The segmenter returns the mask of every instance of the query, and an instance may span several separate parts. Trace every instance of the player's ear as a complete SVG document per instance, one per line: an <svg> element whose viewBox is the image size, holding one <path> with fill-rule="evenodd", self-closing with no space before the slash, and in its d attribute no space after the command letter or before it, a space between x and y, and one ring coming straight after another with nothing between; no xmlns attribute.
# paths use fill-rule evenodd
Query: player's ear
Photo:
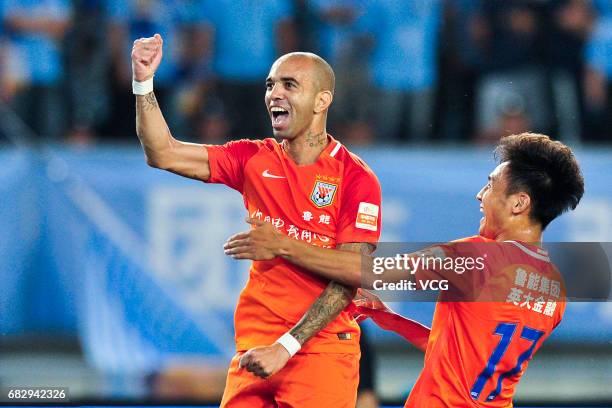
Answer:
<svg viewBox="0 0 612 408"><path fill-rule="evenodd" d="M526 211L531 207L531 198L526 192L520 192L515 194L512 210L513 214L517 215Z"/></svg>
<svg viewBox="0 0 612 408"><path fill-rule="evenodd" d="M331 92L327 90L323 91L319 91L317 95L315 101L314 113L320 113L328 109L333 99L333 96Z"/></svg>

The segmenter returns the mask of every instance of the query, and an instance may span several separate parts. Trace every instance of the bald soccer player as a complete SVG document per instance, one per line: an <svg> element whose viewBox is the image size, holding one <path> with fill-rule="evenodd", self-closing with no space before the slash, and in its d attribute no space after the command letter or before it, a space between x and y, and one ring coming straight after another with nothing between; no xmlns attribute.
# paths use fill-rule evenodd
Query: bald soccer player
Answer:
<svg viewBox="0 0 612 408"><path fill-rule="evenodd" d="M326 119L334 94L334 72L323 59L311 53L293 53L282 56L272 66L265 83L265 103L269 113L275 138L233 141L219 146L192 144L176 140L169 131L153 92L153 76L161 61L163 41L160 35L135 41L132 56L137 132L150 166L209 183L222 183L242 193L249 217L269 222L283 235L314 246L371 254L379 238L381 217L381 193L379 181L366 164L326 132ZM347 308L354 295L354 290L306 271L278 257L269 261L252 263L248 282L241 293L235 313L235 336L237 353L231 362L221 407L333 407L355 407L358 380L360 330ZM262 360L278 362L273 366L261 364Z"/></svg>

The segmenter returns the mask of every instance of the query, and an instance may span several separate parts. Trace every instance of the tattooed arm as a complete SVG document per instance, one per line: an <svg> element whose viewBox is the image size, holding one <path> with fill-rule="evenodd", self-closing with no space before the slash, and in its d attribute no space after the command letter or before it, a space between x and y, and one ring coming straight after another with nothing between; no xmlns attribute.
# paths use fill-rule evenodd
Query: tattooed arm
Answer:
<svg viewBox="0 0 612 408"><path fill-rule="evenodd" d="M289 332L302 346L315 335L322 330L331 322L347 307L354 297L356 289L331 281L323 292L315 301L303 317ZM291 356L284 346L277 342L270 346L253 348L245 353L240 360L240 366L262 378L266 378L274 374L284 367ZM369 255L375 250L374 245L366 243L350 243L337 245L337 249Z"/></svg>
<svg viewBox="0 0 612 408"><path fill-rule="evenodd" d="M295 337L302 346L312 337L324 328L340 314L340 312L346 308L354 297L357 289L343 285L332 280L322 294L316 300L311 307L299 322L291 329L290 334ZM367 243L351 243L347 244L340 244L336 248L344 251L357 252L366 255L370 255L375 249L374 245Z"/></svg>
<svg viewBox="0 0 612 408"><path fill-rule="evenodd" d="M306 342L324 328L339 315L341 311L347 307L355 295L356 289L350 288L342 285L336 282L331 281L321 295L319 296L299 322L290 330L290 334L303 346Z"/></svg>
<svg viewBox="0 0 612 408"><path fill-rule="evenodd" d="M186 177L206 181L210 176L210 170L207 150L200 144L187 143L179 141L173 138L153 92L143 95L136 95L136 131L144 150L149 166L164 169ZM134 81L143 82L152 78L162 59L162 50L163 42L160 35L153 37L135 40L132 52L132 67Z"/></svg>

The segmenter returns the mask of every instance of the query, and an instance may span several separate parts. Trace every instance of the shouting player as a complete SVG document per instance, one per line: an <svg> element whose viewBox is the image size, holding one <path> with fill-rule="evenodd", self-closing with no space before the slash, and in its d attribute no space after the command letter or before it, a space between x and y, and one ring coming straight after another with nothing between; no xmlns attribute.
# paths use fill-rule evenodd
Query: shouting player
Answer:
<svg viewBox="0 0 612 408"><path fill-rule="evenodd" d="M334 90L334 74L330 66L317 55L306 53L293 53L282 56L272 66L265 84L265 103L271 119L275 139L233 141L219 146L191 144L176 140L169 131L153 92L153 76L162 59L162 37L156 36L135 41L132 53L137 132L149 165L208 183L222 183L242 193L250 218L269 222L279 234L306 244L371 254L379 238L381 189L377 178L365 163L326 133L326 120ZM237 353L229 368L222 407L354 407L357 393L360 331L351 314L346 309L353 297L355 290L308 272L278 257L269 261L253 261L247 284L241 293L235 313L235 334ZM262 366L257 362L263 356L278 362L276 367ZM282 373L274 374L287 363Z"/></svg>
<svg viewBox="0 0 612 408"><path fill-rule="evenodd" d="M448 279L453 289L449 296L444 292L437 303L431 330L414 322L392 313L382 302L375 300L374 309L357 308L369 315L384 328L394 330L426 352L424 367L406 403L406 407L511 407L514 390L530 359L561 320L565 307L564 287L559 274L540 245L543 231L551 221L564 212L577 206L584 192L584 181L576 159L568 147L543 135L526 133L503 138L496 150L501 163L491 173L486 184L476 196L484 216L480 222L479 235L409 255L414 260L426 253L429 259L453 260L470 253L476 259L480 254L482 266L461 274L441 268L442 262L430 262L426 268L423 262L410 272L392 267L381 275L371 273L376 259L336 250L322 249L284 239L267 224L251 220L259 226L249 232L236 235L226 243L226 253L238 259L270 259L278 257L303 267L318 275L356 287L372 287L374 279L384 276L386 282L410 279L416 283L435 278ZM261 360L261 365L276 365L273 361Z"/></svg>

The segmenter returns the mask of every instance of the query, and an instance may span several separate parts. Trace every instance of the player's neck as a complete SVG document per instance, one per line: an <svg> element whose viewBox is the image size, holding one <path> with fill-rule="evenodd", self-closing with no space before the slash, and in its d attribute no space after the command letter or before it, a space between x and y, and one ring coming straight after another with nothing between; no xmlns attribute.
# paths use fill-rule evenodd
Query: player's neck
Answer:
<svg viewBox="0 0 612 408"><path fill-rule="evenodd" d="M310 128L300 135L292 139L285 139L283 142L283 147L285 151L294 162L299 165L307 165L315 163L321 154L330 143L325 127L317 129Z"/></svg>
<svg viewBox="0 0 612 408"><path fill-rule="evenodd" d="M504 229L499 233L497 235L495 239L499 242L504 241L518 241L522 242L529 243L540 246L542 241L542 231L541 227L533 224L527 224L525 225L517 226L510 228Z"/></svg>

